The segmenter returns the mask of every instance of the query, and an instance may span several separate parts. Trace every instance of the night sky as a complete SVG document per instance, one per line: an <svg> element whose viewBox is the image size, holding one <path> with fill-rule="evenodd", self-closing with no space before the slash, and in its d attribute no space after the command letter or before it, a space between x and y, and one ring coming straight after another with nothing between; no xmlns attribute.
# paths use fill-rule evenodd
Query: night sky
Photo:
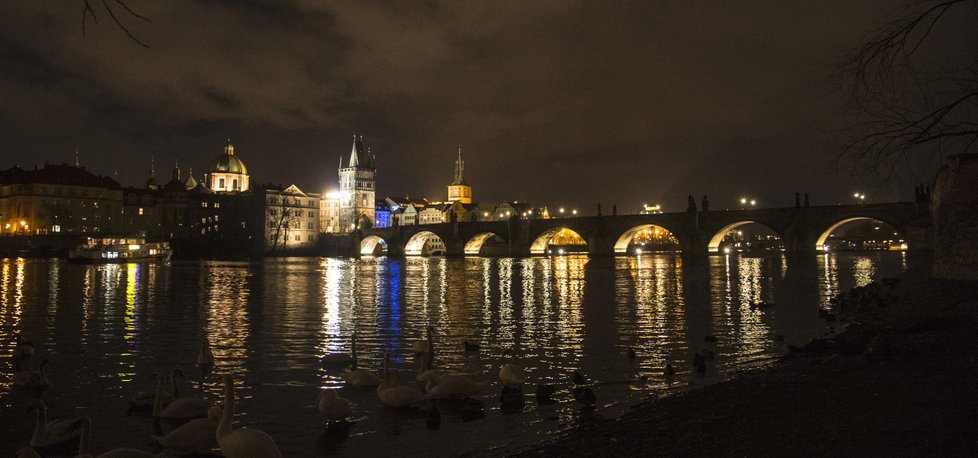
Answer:
<svg viewBox="0 0 978 458"><path fill-rule="evenodd" d="M153 21L146 23L117 9L116 14L149 49L127 38L96 1L98 20L82 36L82 1L13 2L0 14L0 168L72 161L77 147L83 165L106 176L116 171L122 184L141 184L148 177L151 154L156 156L158 181L166 182L175 159L199 178L229 136L256 183L294 183L311 192L335 188L338 156L349 154L353 132L361 133L378 158L378 194L444 199L458 145L462 145L467 174L478 202L525 198L536 204L564 205L592 213L596 203L617 204L620 212L637 212L643 202L663 204L666 211L684 211L687 193L709 194L714 208L736 207L740 196L755 196L762 206L793 206L794 191L811 192L813 204L850 203L855 190L870 194L869 200L911 199L913 179L885 182L835 169L836 140L827 132L838 127L843 97L830 79L844 55L895 14L893 0L750 2L591 2L555 1L474 2L127 0L133 9Z"/></svg>

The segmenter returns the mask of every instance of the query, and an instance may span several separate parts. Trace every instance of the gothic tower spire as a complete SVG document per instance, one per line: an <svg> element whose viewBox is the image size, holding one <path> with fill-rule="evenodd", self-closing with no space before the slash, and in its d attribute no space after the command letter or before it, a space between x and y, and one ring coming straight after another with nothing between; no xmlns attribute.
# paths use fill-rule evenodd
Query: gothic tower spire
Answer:
<svg viewBox="0 0 978 458"><path fill-rule="evenodd" d="M458 156L455 165L455 175L454 184L464 184L464 162L461 156L461 147L459 144L458 149Z"/></svg>

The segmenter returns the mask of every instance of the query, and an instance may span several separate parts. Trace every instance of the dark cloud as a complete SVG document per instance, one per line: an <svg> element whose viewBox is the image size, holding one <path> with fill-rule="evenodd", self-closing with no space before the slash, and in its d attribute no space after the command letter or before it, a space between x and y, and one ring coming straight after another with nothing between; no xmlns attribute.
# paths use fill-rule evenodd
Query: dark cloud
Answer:
<svg viewBox="0 0 978 458"><path fill-rule="evenodd" d="M79 6L66 2L21 2L6 7L0 21L0 152L5 163L69 162L76 146L89 166L133 184L144 181L152 154L159 164L191 165L198 177L229 136L257 182L296 183L313 191L335 186L337 155L348 153L351 134L361 131L378 157L380 194L442 197L452 173L456 145L463 144L468 174L479 200L515 198L592 208L598 200L631 211L643 202L659 201L676 210L683 209L686 193L710 194L716 208L749 193L769 203L791 205L795 190L811 192L818 203L842 202L855 188L894 199L909 192L834 171L832 146L824 141L824 131L840 114L840 99L825 82L841 55L886 18L893 3L883 0L808 2L522 2L251 1L129 0L130 6L153 22L125 18L127 26L151 48L138 47L104 17L82 37Z"/></svg>

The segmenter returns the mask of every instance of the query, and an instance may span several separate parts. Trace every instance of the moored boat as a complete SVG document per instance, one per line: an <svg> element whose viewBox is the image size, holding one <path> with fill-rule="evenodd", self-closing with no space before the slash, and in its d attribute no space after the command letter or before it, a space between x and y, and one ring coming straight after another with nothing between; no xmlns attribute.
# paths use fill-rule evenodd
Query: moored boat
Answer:
<svg viewBox="0 0 978 458"><path fill-rule="evenodd" d="M85 243L69 251L68 262L91 263L119 263L168 261L173 254L168 242L160 242L146 243L144 238L131 238L109 237L100 238L88 237Z"/></svg>

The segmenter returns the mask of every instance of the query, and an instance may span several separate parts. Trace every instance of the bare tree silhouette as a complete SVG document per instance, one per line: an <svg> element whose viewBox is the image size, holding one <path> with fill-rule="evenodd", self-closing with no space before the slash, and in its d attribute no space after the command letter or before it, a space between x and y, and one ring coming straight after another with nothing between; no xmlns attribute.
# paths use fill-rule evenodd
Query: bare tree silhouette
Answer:
<svg viewBox="0 0 978 458"><path fill-rule="evenodd" d="M109 0L98 0L101 5L101 9L108 14L116 26L120 28L130 39L142 47L149 48L149 45L139 39L123 22L117 15L118 10L113 9L118 8L128 15L146 22L152 22L149 18L138 13L128 6L126 2L122 0L114 0L110 3ZM86 33L87 23L90 18L96 26L98 23L98 14L96 8L93 4L94 0L82 0L83 4L82 19L82 27L83 37Z"/></svg>
<svg viewBox="0 0 978 458"><path fill-rule="evenodd" d="M974 149L978 137L978 60L936 63L934 56L922 56L922 49L929 47L931 52L941 45L935 42L940 31L953 16L970 14L978 20L978 0L944 0L914 3L912 12L883 26L860 48L844 61L839 75L847 91L849 111L844 136L844 147L840 150L837 163L850 162L854 170L867 170L891 176L897 167L922 154L932 157L946 154L967 152ZM955 37L967 41L969 37Z"/></svg>

